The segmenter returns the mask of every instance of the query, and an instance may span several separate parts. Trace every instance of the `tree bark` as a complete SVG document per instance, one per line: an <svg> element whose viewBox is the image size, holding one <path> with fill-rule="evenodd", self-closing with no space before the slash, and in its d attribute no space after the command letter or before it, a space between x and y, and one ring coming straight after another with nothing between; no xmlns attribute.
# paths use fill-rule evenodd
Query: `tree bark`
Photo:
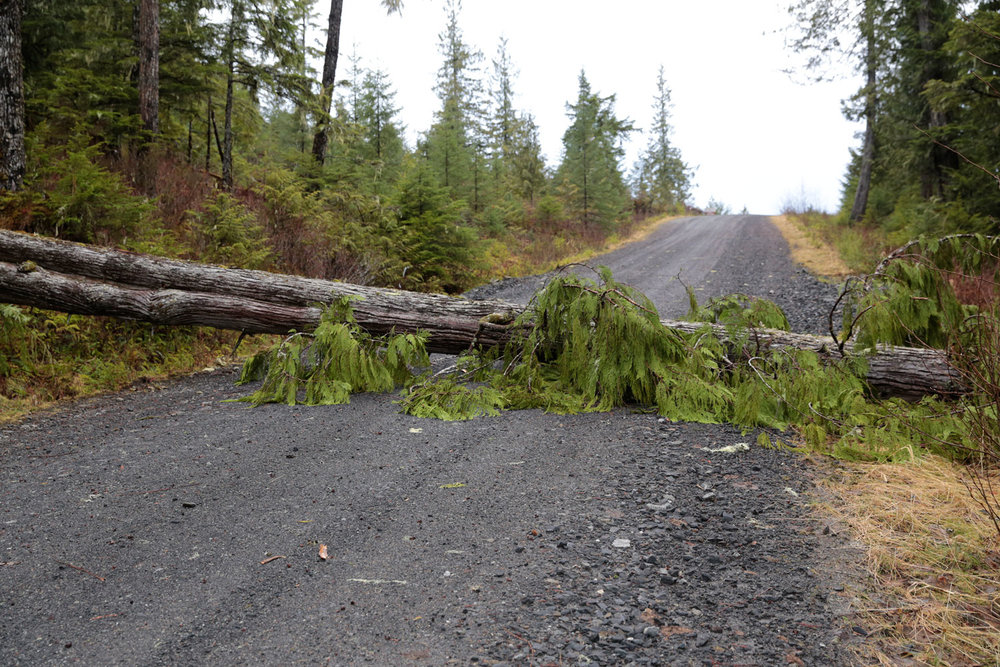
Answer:
<svg viewBox="0 0 1000 667"><path fill-rule="evenodd" d="M312 153L317 164L322 165L325 159L328 143L328 134L330 118L330 112L335 82L337 64L339 56L339 44L341 27L343 0L332 0L328 24L327 38L321 83L320 106L316 130L313 141Z"/></svg>
<svg viewBox="0 0 1000 667"><path fill-rule="evenodd" d="M138 161L140 187L145 194L155 197L156 191L157 156L149 148L159 131L159 6L159 0L139 0L138 15L138 91L140 116L145 134L141 141L137 155Z"/></svg>
<svg viewBox="0 0 1000 667"><path fill-rule="evenodd" d="M866 0L864 18L866 34L866 91L865 114L866 124L859 176L849 220L854 223L862 220L866 212L871 184L875 153L876 94L877 76L877 52L874 22L875 4L873 0Z"/></svg>
<svg viewBox="0 0 1000 667"><path fill-rule="evenodd" d="M234 185L233 162L233 131L234 83L236 62L235 49L235 34L237 21L242 19L238 2L233 2L228 30L226 54L227 60L227 79L223 142L221 156L222 180L223 188L227 191L231 191Z"/></svg>
<svg viewBox="0 0 1000 667"><path fill-rule="evenodd" d="M139 0L139 60L138 77L139 107L143 128L151 137L157 135L159 131L158 111L159 107L159 0Z"/></svg>
<svg viewBox="0 0 1000 667"><path fill-rule="evenodd" d="M352 305L358 325L373 333L427 331L430 351L458 354L474 345L489 347L507 343L512 332L508 324L524 307L504 301L479 301L239 269L233 269L84 246L0 230L0 302L17 304L88 315L104 315L168 325L200 325L258 333L287 333L290 329L309 330L317 325L321 312L316 303L329 303L342 296L359 298ZM881 349L869 358L868 384L878 393L909 398L930 394L951 395L961 392L958 378L943 353L933 350L897 347ZM828 361L839 357L835 343L828 337L761 329L753 333L751 355L782 348L813 350ZM705 324L663 320L664 326L686 333L703 331ZM711 326L719 340L730 341L725 326Z"/></svg>
<svg viewBox="0 0 1000 667"><path fill-rule="evenodd" d="M23 0L0 0L0 191L15 191L21 188L25 171L26 156L24 143L25 123L21 22L23 10Z"/></svg>

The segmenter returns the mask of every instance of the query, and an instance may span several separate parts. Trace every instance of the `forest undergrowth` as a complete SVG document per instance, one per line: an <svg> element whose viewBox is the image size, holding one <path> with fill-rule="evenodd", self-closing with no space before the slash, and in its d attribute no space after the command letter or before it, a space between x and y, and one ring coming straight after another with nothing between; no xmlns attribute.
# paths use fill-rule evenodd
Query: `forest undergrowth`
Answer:
<svg viewBox="0 0 1000 667"><path fill-rule="evenodd" d="M634 216L611 227L582 226L568 219L555 203L520 210L500 226L477 225L475 235L465 234L461 253L449 259L428 242L436 233L447 247L447 228L457 229L453 223L423 227L411 234L399 228L397 207L375 207L371 198L310 188L307 181L278 165L252 170L251 184L228 194L217 189L213 177L166 153L161 155L156 172L156 198L150 199L133 190L125 176L137 168L128 154L111 159L93 145L71 144L62 148L38 146L35 187L0 197L0 229L31 232L170 257L425 291L459 290L497 278L545 272L564 262L584 259L641 236L666 218L662 216ZM0 423L58 402L107 392L234 362L273 344L276 338L260 336L236 345L238 333L194 327L161 327L106 318L74 315L0 304ZM421 264L413 266L414 256L427 246ZM433 205L447 210L450 205L439 197ZM456 209L449 214L460 220L465 215ZM434 199L434 192L414 195Z"/></svg>
<svg viewBox="0 0 1000 667"><path fill-rule="evenodd" d="M979 255L979 266L946 260L934 290L949 288L968 309L961 322L972 337L948 340L970 385L977 387L971 410L959 413L969 431L972 456L956 457L909 448L894 462L841 461L822 483L830 494L819 510L837 518L855 541L863 546L868 580L854 592L859 601L855 619L870 635L858 652L862 664L918 664L973 665L1000 664L1000 523L998 519L1000 484L1000 424L997 420L1000 350L996 272L997 255L995 250ZM777 224L788 240L794 259L816 273L843 278L843 267L855 276L871 271L888 252L889 240L877 227L848 226L840 219L814 211L788 211ZM919 243L898 254L919 265L927 260ZM907 335L920 337L913 329Z"/></svg>

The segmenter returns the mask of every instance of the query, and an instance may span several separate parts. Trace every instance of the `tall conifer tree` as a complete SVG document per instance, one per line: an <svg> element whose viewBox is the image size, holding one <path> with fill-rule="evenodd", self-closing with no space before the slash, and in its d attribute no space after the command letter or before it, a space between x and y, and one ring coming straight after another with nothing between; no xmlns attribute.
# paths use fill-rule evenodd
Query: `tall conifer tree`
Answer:
<svg viewBox="0 0 1000 667"><path fill-rule="evenodd" d="M514 103L514 82L517 72L509 53L506 39L501 39L494 59L490 81L489 98L490 108L485 128L488 141L490 161L496 200L515 196L531 201L544 184L545 176L537 127L532 116L518 111Z"/></svg>
<svg viewBox="0 0 1000 667"><path fill-rule="evenodd" d="M653 120L650 130L649 142L642 156L638 179L639 189L645 192L647 199L654 210L663 211L683 205L689 196L690 184L690 170L683 161L679 150L672 142L671 137L673 130L671 123L671 92L665 80L664 69L661 64L657 77L657 91L653 105Z"/></svg>
<svg viewBox="0 0 1000 667"><path fill-rule="evenodd" d="M278 96L289 97L304 94L305 83L300 75L297 16L293 0L229 0L229 14L227 23L223 27L224 40L222 52L226 67L226 97L222 146L222 182L224 188L231 189L234 183L233 162L234 133L233 118L236 101L236 84L240 84L256 105L261 87Z"/></svg>
<svg viewBox="0 0 1000 667"><path fill-rule="evenodd" d="M860 105L846 110L849 118L863 118L865 122L862 147L853 170L854 183L849 219L853 221L861 220L867 209L872 175L877 156L877 132L879 102L882 91L879 74L886 61L885 55L893 15L889 5L896 0L799 0L788 9L795 23L790 47L807 56L806 67L819 80L826 78L831 61L845 55L853 59L856 67L865 75L865 85L859 93Z"/></svg>
<svg viewBox="0 0 1000 667"><path fill-rule="evenodd" d="M576 104L567 104L567 111L572 123L563 136L564 152L558 175L571 208L584 224L599 224L606 228L612 227L625 211L628 201L628 192L621 172L620 161L624 154L621 141L634 129L631 121L618 119L614 112L615 96L602 97L592 91L584 71L579 75L579 92Z"/></svg>
<svg viewBox="0 0 1000 667"><path fill-rule="evenodd" d="M438 72L436 89L441 105L434 123L428 132L424 146L427 157L441 184L457 198L463 199L474 208L478 208L479 180L484 164L481 153L482 140L477 122L481 115L481 86L476 76L482 55L466 43L458 22L458 15L461 10L461 0L449 0L447 7L447 26L439 36L439 47L444 60Z"/></svg>
<svg viewBox="0 0 1000 667"><path fill-rule="evenodd" d="M330 111L336 79L336 72L339 55L339 46L342 16L343 0L331 0L331 7L328 20L327 37L322 74L317 124L313 142L313 156L317 163L322 164L326 157L330 119ZM390 14L401 10L403 0L381 0L383 6Z"/></svg>

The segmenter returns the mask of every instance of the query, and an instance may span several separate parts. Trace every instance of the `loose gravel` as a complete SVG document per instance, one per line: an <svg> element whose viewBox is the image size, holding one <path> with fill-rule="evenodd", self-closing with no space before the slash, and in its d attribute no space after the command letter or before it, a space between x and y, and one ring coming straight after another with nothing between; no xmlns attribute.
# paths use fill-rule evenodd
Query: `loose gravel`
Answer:
<svg viewBox="0 0 1000 667"><path fill-rule="evenodd" d="M851 662L850 648L864 633L845 624L849 595L833 569L853 554L827 522L810 513L804 499L813 494L812 471L795 456L756 448L751 437L726 427L660 422L657 426L634 426L632 440L644 443L641 453L626 451L619 466L598 471L608 480L600 496L584 500L564 517L525 537L514 550L523 555L523 567L533 572L534 585L519 594L519 606L492 620L513 631L489 652L511 664L752 665L839 665Z"/></svg>

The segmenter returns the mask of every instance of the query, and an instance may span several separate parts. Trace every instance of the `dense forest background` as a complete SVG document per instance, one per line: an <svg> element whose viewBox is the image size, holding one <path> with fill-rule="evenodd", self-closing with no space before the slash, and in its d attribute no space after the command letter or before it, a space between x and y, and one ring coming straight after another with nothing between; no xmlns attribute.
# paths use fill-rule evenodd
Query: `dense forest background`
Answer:
<svg viewBox="0 0 1000 667"><path fill-rule="evenodd" d="M864 83L855 96L844 102L844 115L865 124L846 174L839 222L873 228L896 246L917 235L962 232L998 233L1000 225L1000 75L1000 1L962 2L955 0L801 0L790 7L792 22L790 46L804 56L802 71L821 80L848 64Z"/></svg>
<svg viewBox="0 0 1000 667"><path fill-rule="evenodd" d="M214 262L420 290L459 292L493 275L530 270L605 240L634 218L684 209L691 174L671 140L670 91L662 75L650 84L649 148L628 176L623 167L622 139L635 130L631 120L616 117L614 96L594 91L581 71L578 99L566 101L569 121L561 164L551 169L543 161L532 115L513 106L517 68L503 41L489 60L462 36L459 2L447 2L438 39L441 58L436 90L440 103L433 125L422 132L415 146L405 145L390 74L338 53L341 0L331 3L326 53L310 50L307 37L320 7L310 0L54 1L26 3L21 31L24 68L26 166L22 191L3 200L4 226L69 239ZM387 11L402 11L398 2L384 2ZM313 62L324 63L320 74L309 67Z"/></svg>

